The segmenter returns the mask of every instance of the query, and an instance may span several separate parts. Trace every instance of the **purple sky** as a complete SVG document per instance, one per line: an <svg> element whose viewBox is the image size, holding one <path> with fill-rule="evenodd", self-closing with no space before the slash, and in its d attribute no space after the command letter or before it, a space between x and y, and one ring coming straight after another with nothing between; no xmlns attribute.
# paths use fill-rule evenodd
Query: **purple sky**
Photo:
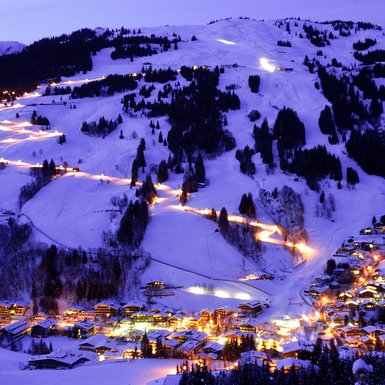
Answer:
<svg viewBox="0 0 385 385"><path fill-rule="evenodd" d="M372 21L378 24L385 25L385 0L235 0L96 0L1 0L0 15L0 41L15 40L25 43L29 43L42 37L56 35L84 27L119 27L123 25L129 27L186 24L204 24L213 19L228 17L247 16L258 19L270 19L294 16L316 20L337 19L346 19Z"/></svg>

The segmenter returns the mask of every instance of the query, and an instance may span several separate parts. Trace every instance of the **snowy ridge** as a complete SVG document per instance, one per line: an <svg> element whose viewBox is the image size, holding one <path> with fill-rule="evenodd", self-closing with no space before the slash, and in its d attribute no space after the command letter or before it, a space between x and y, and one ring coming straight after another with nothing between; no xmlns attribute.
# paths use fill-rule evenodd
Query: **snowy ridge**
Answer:
<svg viewBox="0 0 385 385"><path fill-rule="evenodd" d="M25 46L25 44L15 41L0 41L0 55L5 55L20 52Z"/></svg>

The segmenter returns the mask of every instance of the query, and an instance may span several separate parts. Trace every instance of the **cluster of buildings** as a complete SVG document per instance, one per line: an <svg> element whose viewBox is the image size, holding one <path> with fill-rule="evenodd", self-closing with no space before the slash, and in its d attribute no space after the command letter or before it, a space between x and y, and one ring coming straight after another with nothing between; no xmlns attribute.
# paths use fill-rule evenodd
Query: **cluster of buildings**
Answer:
<svg viewBox="0 0 385 385"><path fill-rule="evenodd" d="M384 229L367 228L360 231L359 237L350 237L337 251L333 257L335 262L329 264L325 274L316 278L304 292L313 303L312 316L302 315L299 319L287 316L261 324L257 316L270 305L258 300L240 303L236 309L226 307L203 310L197 313L179 312L155 305L149 306L145 303L133 302L122 304L107 301L97 304L91 309L85 309L79 306L70 306L60 315L52 316L42 313L29 316L28 304L5 301L0 303L0 336L4 347L26 335L42 338L55 335L78 339L78 352L58 352L31 358L29 367L64 367L68 368L91 359L120 359L141 357L142 339L146 336L150 349L155 357L172 357L211 361L223 359L223 350L227 342L236 341L240 346L248 335L253 337L257 349L241 354L240 363L253 362L261 365L267 362L272 366L287 368L307 366L316 341L319 337L326 344L333 339L343 355L370 350L385 350L385 269L381 270L381 262L385 257ZM148 282L143 289L152 296L168 295L174 288L160 281Z"/></svg>

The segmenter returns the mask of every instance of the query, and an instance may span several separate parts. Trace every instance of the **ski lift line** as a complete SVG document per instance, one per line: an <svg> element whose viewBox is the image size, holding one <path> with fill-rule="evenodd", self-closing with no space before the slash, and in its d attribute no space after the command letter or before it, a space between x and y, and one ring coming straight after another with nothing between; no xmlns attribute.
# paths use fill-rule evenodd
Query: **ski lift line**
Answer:
<svg viewBox="0 0 385 385"><path fill-rule="evenodd" d="M249 287L258 292L263 293L266 297L266 295L272 297L272 294L265 291L245 282L242 282L234 280L211 277L207 275L200 273L192 271L188 269L165 262L157 258L150 256L149 259L155 262L177 269L192 274L200 276L210 280L226 282L240 284L245 285ZM73 250L73 248L67 246L53 238L49 235L36 226L31 219L27 214L22 213L19 217L24 216L30 223L33 228L37 231L56 244L62 247L67 250ZM111 254L102 254L95 252L89 251L85 251L89 254L94 255L98 255L111 256ZM265 299L265 297L260 294L259 295Z"/></svg>
<svg viewBox="0 0 385 385"><path fill-rule="evenodd" d="M273 296L273 295L263 290L245 282L223 278L212 277L205 274L196 272L189 269L178 266L175 265L158 259L159 258L150 257L151 259L152 260L159 263L185 272L204 277L204 278L215 281L220 281L233 283L245 285L257 291L269 296Z"/></svg>

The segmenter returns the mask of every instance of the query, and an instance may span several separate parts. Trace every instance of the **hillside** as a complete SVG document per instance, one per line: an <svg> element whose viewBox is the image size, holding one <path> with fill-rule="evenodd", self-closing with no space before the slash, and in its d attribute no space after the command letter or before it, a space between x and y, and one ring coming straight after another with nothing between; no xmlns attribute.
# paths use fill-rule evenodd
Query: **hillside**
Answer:
<svg viewBox="0 0 385 385"><path fill-rule="evenodd" d="M15 53L21 51L25 46L24 44L16 41L0 41L0 55L3 55Z"/></svg>
<svg viewBox="0 0 385 385"><path fill-rule="evenodd" d="M228 124L224 127L235 140L235 148L209 154L203 152L207 183L205 187L191 193L185 207L181 206L178 195L183 183L183 175L169 169L169 180L156 187L158 198L149 208L150 220L140 247L154 258L143 273L142 265L136 272L137 281L130 276L120 300L144 299L139 287L152 280L161 280L179 288L174 296L161 298L160 304L175 309L197 311L205 307L223 306L236 307L241 300L260 299L271 301L272 307L260 316L261 320L288 313L305 312L307 306L300 300L300 290L324 269L326 261L345 238L370 223L373 215L381 215L385 201L383 177L368 174L347 154L342 131L338 131L339 143L331 144L317 125L321 111L332 104L315 85L320 82L318 75L303 64L305 57L318 59L320 65L328 65L334 57L341 65L334 68L337 73L353 71L362 63L353 57L353 43L369 38L377 40L373 49L385 49L385 38L382 30L340 26L300 21L294 19L274 22L234 19L203 26L142 28L141 35L167 36L170 40L180 35L176 50L173 44L167 51L147 56L111 60L112 47L99 49L92 58L92 69L57 81L50 87L76 87L94 80L101 81L110 74L140 74L144 68L179 70L182 66L193 67L199 72L202 65L212 72L217 65L225 71L220 74L218 89L223 92L234 91L240 101L240 108L224 110ZM111 198L126 195L128 200L135 200L138 187L130 188L131 169L141 137L146 141L145 151L146 167L139 169L139 181L143 181L149 172L156 183L155 167L170 157L170 132L172 125L167 114L150 118L141 110L123 112L121 100L126 93L136 92L135 100L138 104L142 98L138 93L143 85L155 87L147 101L154 102L165 84L186 86L190 83L177 72L176 79L163 83L138 80L138 89L100 96L76 98L67 94L43 96L47 83L0 108L0 156L7 165L0 173L1 184L8 187L0 190L0 209L15 212L14 218L20 223L33 223L33 242L56 243L67 248L95 249L105 247L103 233L116 232L122 216L111 203ZM317 189L311 189L304 178L287 170L281 171L276 137L273 143L274 171L264 164L259 152L252 155L256 173L250 176L242 173L235 152L248 146L254 148L253 125L260 127L266 117L271 133L279 111L285 107L293 109L304 124L306 141L301 150L323 145L329 153L341 159L342 188L338 188L337 180L321 177ZM283 205L277 200L260 200L263 190L270 192L288 186L301 197L308 248L291 252L289 242L279 233L259 236L259 251L253 255L242 255L240 248L229 244L217 229L217 224L193 212L194 209L226 209L229 214L239 215L238 208L243 194L252 193L259 223L273 226L280 221L284 228L290 224L285 218L291 204ZM79 172L69 172L51 181L20 207L18 198L20 189L32 180L28 166L54 159L55 164L79 168ZM101 116L114 121L120 113L123 121L108 135L95 136L81 132L82 122L98 122ZM304 25L335 36L327 45L320 47L311 43L304 32ZM242 282L238 278L261 270L277 276L275 280ZM335 211L316 215L322 191L335 202ZM50 130L37 131L47 125L30 125L33 110L49 120ZM346 175L347 166L357 170L360 182L353 187L347 184ZM385 121L382 114L374 121L367 118L366 128L380 132ZM248 83L249 75L260 75L260 86L257 93L251 93ZM259 110L261 117L253 122L247 117L252 110ZM151 134L150 120L159 121L160 129ZM188 155L180 160L184 171L188 170ZM17 297L30 298L29 290L19 293ZM384 85L383 78L375 78L377 86ZM159 131L169 146L159 142ZM277 41L290 42L291 46L279 45ZM59 144L58 139L64 133L65 143ZM64 303L74 298L60 298ZM170 94L162 100L172 101ZM369 109L370 99L363 101Z"/></svg>

